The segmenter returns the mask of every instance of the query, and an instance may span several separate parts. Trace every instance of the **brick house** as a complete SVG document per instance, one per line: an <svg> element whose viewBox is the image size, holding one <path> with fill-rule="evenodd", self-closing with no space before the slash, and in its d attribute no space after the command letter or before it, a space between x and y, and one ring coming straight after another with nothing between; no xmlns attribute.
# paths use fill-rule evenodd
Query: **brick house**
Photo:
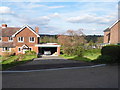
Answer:
<svg viewBox="0 0 120 90"><path fill-rule="evenodd" d="M42 46L40 43L40 35L38 34L39 30L38 26L37 28L36 26L34 31L30 26L26 25L25 24L22 28L12 27L7 27L7 25L6 24L2 24L2 27L0 27L0 35L1 33L0 38L0 55L3 55L5 51L6 52L10 52L14 51L16 55L17 54L22 54L26 53L24 52L28 50L35 51L37 53L41 52L41 47L44 47L46 46L46 43L45 45ZM56 49L58 56L60 53L60 45L52 45L53 48L54 47L58 48ZM50 48L52 46L50 45L47 44L47 46L48 47Z"/></svg>
<svg viewBox="0 0 120 90"><path fill-rule="evenodd" d="M108 28L105 30L104 31L104 43L109 44L120 44L120 20L118 20Z"/></svg>

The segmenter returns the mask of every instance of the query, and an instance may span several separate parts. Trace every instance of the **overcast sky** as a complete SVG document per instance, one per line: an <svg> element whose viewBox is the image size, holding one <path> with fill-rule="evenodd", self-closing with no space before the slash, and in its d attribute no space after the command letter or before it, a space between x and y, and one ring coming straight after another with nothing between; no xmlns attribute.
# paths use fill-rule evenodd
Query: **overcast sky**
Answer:
<svg viewBox="0 0 120 90"><path fill-rule="evenodd" d="M5 23L9 25L7 26L21 27L26 24L34 28L35 26L39 26L40 30L40 32L38 33L45 34L61 34L70 29L74 30L83 29L83 32L88 35L95 35L93 34L99 35L103 35L103 30L110 26L113 23L117 20L118 10L118 3L116 2L3 2L1 6L0 7L0 19L1 23Z"/></svg>

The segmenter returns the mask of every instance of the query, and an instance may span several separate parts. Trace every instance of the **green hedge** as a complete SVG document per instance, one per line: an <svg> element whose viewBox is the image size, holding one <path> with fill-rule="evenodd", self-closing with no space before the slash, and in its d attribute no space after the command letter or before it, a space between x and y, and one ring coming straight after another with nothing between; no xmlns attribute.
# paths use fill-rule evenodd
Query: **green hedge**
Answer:
<svg viewBox="0 0 120 90"><path fill-rule="evenodd" d="M104 63L120 63L120 46L118 45L106 45L108 46L104 46L101 51L101 56L97 59L100 61Z"/></svg>
<svg viewBox="0 0 120 90"><path fill-rule="evenodd" d="M120 57L120 46L118 45L110 45L103 47L101 51L102 56L103 55L106 55L116 57Z"/></svg>

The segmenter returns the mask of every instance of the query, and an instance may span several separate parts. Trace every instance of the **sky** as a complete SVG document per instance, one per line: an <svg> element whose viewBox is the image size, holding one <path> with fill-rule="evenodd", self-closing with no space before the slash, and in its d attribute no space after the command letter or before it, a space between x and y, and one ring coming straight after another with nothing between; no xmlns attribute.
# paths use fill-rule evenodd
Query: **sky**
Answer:
<svg viewBox="0 0 120 90"><path fill-rule="evenodd" d="M2 4L0 6L0 22L1 24L5 23L9 26L7 27L21 27L27 24L28 25L32 27L33 29L37 26L38 26L40 30L39 31L40 34L62 34L68 30L82 30L84 34L89 35L103 35L103 31L111 25L117 20L118 16L118 2L2 2Z"/></svg>

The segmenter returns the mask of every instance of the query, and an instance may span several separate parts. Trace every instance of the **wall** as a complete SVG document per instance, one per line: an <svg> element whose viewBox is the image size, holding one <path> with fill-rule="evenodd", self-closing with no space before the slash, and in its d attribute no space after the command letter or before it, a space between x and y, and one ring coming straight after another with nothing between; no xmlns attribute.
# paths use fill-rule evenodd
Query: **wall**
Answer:
<svg viewBox="0 0 120 90"><path fill-rule="evenodd" d="M120 43L120 21L118 24L118 43Z"/></svg>
<svg viewBox="0 0 120 90"><path fill-rule="evenodd" d="M114 25L110 30L111 35L110 39L110 43L113 44L117 44L118 42L118 23Z"/></svg>
<svg viewBox="0 0 120 90"><path fill-rule="evenodd" d="M31 31L27 28L26 28L23 30L19 33L18 33L14 39L14 43L16 46L16 54L21 53L19 52L18 51L18 47L21 47L25 44L28 46L33 48L33 52L34 50L37 54L38 52L38 47L34 47L36 46L34 45L38 43L38 37ZM29 37L34 37L35 38L35 42L34 43L30 42L29 41ZM18 42L18 37L24 37L24 42Z"/></svg>
<svg viewBox="0 0 120 90"><path fill-rule="evenodd" d="M104 32L104 43L108 43L108 36L107 35L111 32L108 31L106 32Z"/></svg>
<svg viewBox="0 0 120 90"><path fill-rule="evenodd" d="M8 41L8 37L2 37L2 41Z"/></svg>
<svg viewBox="0 0 120 90"><path fill-rule="evenodd" d="M0 48L0 55L4 55L6 52L2 52L2 49L4 48ZM15 54L15 48L11 48L11 52L8 53L13 53L14 52Z"/></svg>

